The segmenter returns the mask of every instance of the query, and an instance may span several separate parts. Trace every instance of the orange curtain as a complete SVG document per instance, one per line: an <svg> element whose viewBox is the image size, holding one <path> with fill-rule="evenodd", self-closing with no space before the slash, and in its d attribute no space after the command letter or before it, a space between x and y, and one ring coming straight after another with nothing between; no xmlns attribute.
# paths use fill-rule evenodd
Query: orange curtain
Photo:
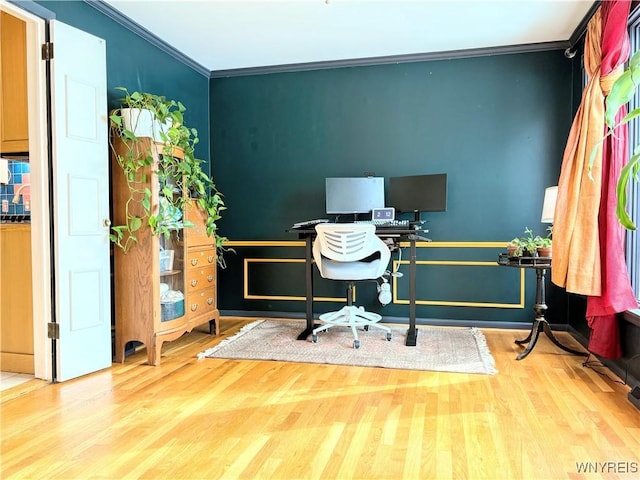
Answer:
<svg viewBox="0 0 640 480"><path fill-rule="evenodd" d="M604 357L615 358L620 357L620 342L616 314L638 306L632 291L624 258L624 232L615 215L616 200L615 187L621 169L628 160L626 125L618 128L613 135L607 137L595 156L591 171L589 165L593 149L605 137L604 100L614 81L622 74L623 66L629 55L629 39L626 31L631 0L611 0L603 3L589 22L585 43L584 59L588 82L583 92L582 100L570 132L563 158L554 220L552 272L552 281L569 292L587 295L587 320L592 331L589 341L589 350ZM627 113L625 106L616 114L617 122Z"/></svg>
<svg viewBox="0 0 640 480"><path fill-rule="evenodd" d="M600 201L602 151L599 147L593 167L589 172L589 161L591 153L603 136L604 126L604 98L599 82L601 55L601 16L599 8L589 22L585 42L584 62L588 81L583 93L581 102L573 122L563 157L554 218L553 235L552 282L558 286L565 287L567 291L587 295L600 295L601 289L600 266L600 251L598 231L598 212Z"/></svg>

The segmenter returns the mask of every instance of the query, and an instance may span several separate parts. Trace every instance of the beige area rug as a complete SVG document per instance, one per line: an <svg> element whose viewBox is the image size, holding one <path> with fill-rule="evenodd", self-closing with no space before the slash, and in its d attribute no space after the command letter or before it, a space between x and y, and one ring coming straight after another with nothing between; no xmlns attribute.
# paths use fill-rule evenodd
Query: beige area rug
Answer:
<svg viewBox="0 0 640 480"><path fill-rule="evenodd" d="M377 367L401 369L484 374L497 374L494 360L488 349L484 335L477 328L437 327L418 327L417 346L409 347L404 345L408 326L392 326L392 340L387 342L384 331L373 328L358 332L362 346L358 349L353 348L353 334L349 328L335 327L319 334L317 343L311 343L311 336L305 341L297 340L297 336L304 330L305 322L280 320L259 320L246 325L235 335L206 351L198 354L199 358L214 358L287 361L292 362Z"/></svg>

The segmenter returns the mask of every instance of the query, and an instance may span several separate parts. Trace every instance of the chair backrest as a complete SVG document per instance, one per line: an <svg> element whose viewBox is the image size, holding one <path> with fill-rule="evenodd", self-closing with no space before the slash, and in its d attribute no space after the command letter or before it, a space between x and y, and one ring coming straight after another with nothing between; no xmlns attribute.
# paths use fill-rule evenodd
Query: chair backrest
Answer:
<svg viewBox="0 0 640 480"><path fill-rule="evenodd" d="M321 275L325 278L361 280L378 278L384 274L390 259L390 252L388 247L375 233L375 226L371 224L334 224L327 223L315 225L317 235L313 248L314 259ZM376 254L380 255L376 258L368 258Z"/></svg>

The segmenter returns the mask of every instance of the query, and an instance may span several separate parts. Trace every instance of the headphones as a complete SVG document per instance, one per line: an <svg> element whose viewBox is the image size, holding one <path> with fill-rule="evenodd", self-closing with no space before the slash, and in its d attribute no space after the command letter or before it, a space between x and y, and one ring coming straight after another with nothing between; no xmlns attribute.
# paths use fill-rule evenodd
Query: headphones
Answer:
<svg viewBox="0 0 640 480"><path fill-rule="evenodd" d="M390 303L392 299L391 288L386 277L382 277L382 283L378 285L377 289L379 294L378 297L379 302L383 305L386 305Z"/></svg>

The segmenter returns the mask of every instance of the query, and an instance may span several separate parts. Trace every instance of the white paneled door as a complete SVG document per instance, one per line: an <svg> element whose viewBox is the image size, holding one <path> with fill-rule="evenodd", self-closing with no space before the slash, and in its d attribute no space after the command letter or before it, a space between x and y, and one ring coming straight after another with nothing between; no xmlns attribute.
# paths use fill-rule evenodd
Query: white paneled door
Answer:
<svg viewBox="0 0 640 480"><path fill-rule="evenodd" d="M104 40L57 21L50 21L50 34L54 53L51 63L53 196L55 284L55 310L60 333L57 345L57 380L63 381L111 366L111 324L109 234L109 180L106 72L106 46Z"/></svg>

